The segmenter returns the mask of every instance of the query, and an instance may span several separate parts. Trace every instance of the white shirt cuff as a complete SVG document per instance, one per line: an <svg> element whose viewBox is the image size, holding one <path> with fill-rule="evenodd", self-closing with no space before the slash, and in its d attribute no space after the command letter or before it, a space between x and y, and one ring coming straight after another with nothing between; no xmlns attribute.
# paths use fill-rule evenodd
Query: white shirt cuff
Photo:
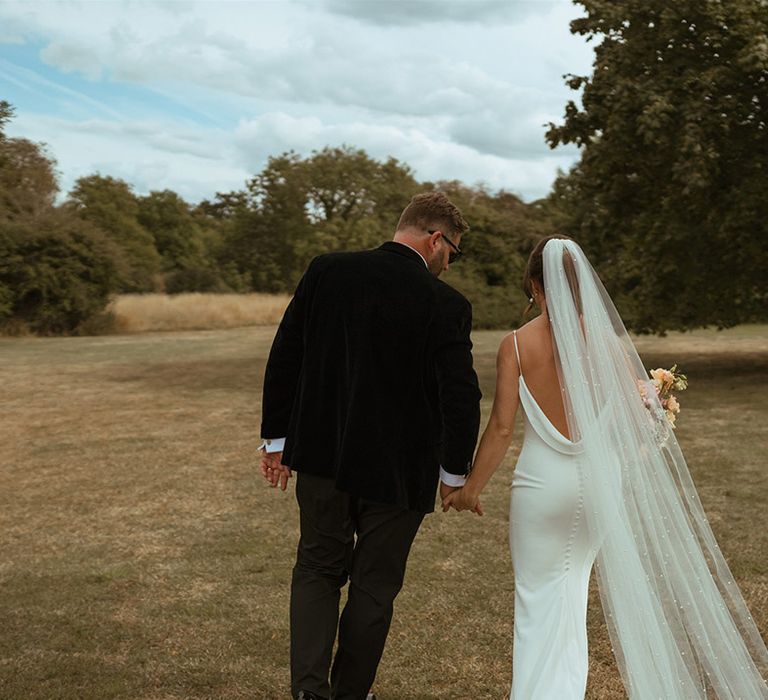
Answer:
<svg viewBox="0 0 768 700"><path fill-rule="evenodd" d="M449 473L444 470L441 465L440 470L440 480L446 485L450 487L459 488L464 486L466 482L466 477L459 475Z"/></svg>
<svg viewBox="0 0 768 700"><path fill-rule="evenodd" d="M284 451L285 442L286 438L266 439L258 449L260 450L264 450L268 453L280 452Z"/></svg>

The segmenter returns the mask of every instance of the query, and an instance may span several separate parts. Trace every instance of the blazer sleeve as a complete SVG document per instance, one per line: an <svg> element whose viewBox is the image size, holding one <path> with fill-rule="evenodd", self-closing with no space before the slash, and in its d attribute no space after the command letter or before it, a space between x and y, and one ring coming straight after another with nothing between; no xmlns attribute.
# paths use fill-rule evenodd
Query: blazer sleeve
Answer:
<svg viewBox="0 0 768 700"><path fill-rule="evenodd" d="M445 308L435 354L435 363L443 430L441 465L446 472L458 475L465 475L469 472L479 432L481 395L476 374L473 367L471 333L472 319L471 305L466 299L460 297Z"/></svg>
<svg viewBox="0 0 768 700"><path fill-rule="evenodd" d="M304 355L304 339L305 325L313 274L314 259L300 281L280 323L270 351L266 366L263 385L261 437L265 439L282 438L287 435L290 418L300 378Z"/></svg>

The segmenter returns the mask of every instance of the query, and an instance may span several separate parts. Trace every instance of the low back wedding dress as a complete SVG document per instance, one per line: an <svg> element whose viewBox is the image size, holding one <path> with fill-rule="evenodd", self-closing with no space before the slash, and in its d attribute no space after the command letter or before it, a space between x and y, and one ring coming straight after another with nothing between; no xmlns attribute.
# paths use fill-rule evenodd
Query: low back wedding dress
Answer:
<svg viewBox="0 0 768 700"><path fill-rule="evenodd" d="M543 249L544 292L570 439L556 429L530 393L522 369L517 381L525 425L524 441L514 476L511 501L510 544L515 575L515 605L512 700L579 700L585 696L588 664L586 622L588 584L593 563L611 641L626 690L631 700L768 699L768 652L707 522L684 458L639 357L608 294L578 244L569 239L551 239Z"/></svg>
<svg viewBox="0 0 768 700"><path fill-rule="evenodd" d="M568 439L554 427L529 390L521 370L518 380L520 402L524 420L524 443L514 473L510 512L510 545L515 576L514 663L512 698L521 699L554 698L584 698L588 667L586 621L589 579L596 553L584 516L583 481L581 472L582 446ZM515 351L521 368L516 332L514 337Z"/></svg>

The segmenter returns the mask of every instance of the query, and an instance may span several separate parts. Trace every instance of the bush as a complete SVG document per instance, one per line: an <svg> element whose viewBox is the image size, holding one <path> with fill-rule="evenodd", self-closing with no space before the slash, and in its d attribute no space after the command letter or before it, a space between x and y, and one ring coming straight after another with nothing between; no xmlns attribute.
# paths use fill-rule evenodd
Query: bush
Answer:
<svg viewBox="0 0 768 700"><path fill-rule="evenodd" d="M515 329L524 323L523 312L528 303L518 285L489 286L486 281L476 274L452 275L450 271L445 277L445 281L454 287L468 298L473 306L473 329Z"/></svg>
<svg viewBox="0 0 768 700"><path fill-rule="evenodd" d="M119 325L118 320L114 312L107 308L87 318L76 327L75 334L82 336L92 336L109 335L119 332Z"/></svg>
<svg viewBox="0 0 768 700"><path fill-rule="evenodd" d="M165 293L170 294L176 294L188 292L204 292L223 293L232 291L222 280L219 274L211 268L195 267L175 271L167 275L165 279Z"/></svg>
<svg viewBox="0 0 768 700"><path fill-rule="evenodd" d="M0 222L0 327L5 333L24 327L37 334L75 333L86 320L103 311L115 286L120 265L120 253L112 243L88 223L55 210L43 216L16 222Z"/></svg>

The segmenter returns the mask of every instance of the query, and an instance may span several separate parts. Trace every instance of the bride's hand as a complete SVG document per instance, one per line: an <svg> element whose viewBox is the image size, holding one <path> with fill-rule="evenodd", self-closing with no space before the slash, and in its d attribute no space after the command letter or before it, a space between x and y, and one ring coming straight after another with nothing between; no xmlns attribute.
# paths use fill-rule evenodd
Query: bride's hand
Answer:
<svg viewBox="0 0 768 700"><path fill-rule="evenodd" d="M478 515L482 516L484 512L481 504L479 500L479 496L470 492L465 486L452 492L445 497L442 502L443 512L447 512L452 507L458 511L470 510Z"/></svg>

